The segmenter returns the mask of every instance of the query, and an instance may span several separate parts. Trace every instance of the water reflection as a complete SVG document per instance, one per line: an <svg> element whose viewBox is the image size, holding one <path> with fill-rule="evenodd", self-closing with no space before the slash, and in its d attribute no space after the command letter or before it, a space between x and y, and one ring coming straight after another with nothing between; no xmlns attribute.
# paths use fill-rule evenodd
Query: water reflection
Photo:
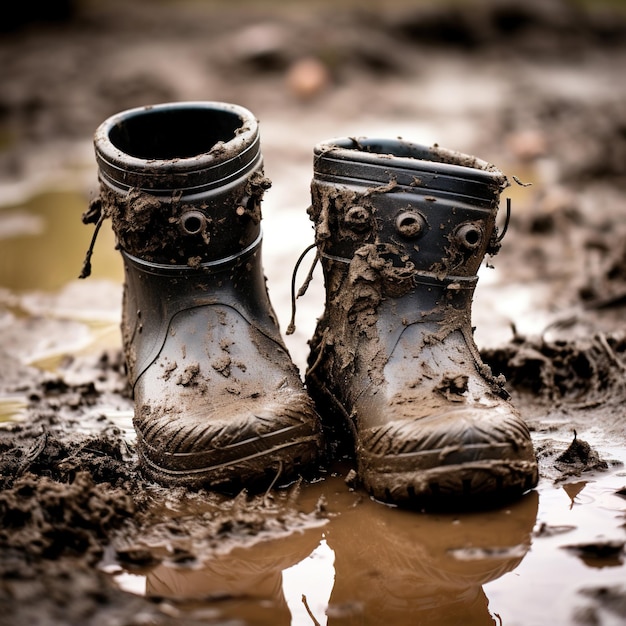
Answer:
<svg viewBox="0 0 626 626"><path fill-rule="evenodd" d="M500 622L490 613L483 585L514 569L521 561L529 548L538 505L538 495L533 492L509 508L490 512L462 515L425 515L391 509L366 500L348 502L346 494L339 494L328 508L341 513L333 516L325 527L292 534L285 539L269 541L213 558L200 569L185 569L162 564L148 573L146 579L146 595L183 600L194 600L193 606L215 601L228 617L250 619L257 624L437 624L492 625Z"/></svg>
<svg viewBox="0 0 626 626"><path fill-rule="evenodd" d="M587 481L579 481L577 482L567 483L563 485L563 489L570 499L570 509L574 507L577 504L581 504L581 500L579 496L587 484Z"/></svg>

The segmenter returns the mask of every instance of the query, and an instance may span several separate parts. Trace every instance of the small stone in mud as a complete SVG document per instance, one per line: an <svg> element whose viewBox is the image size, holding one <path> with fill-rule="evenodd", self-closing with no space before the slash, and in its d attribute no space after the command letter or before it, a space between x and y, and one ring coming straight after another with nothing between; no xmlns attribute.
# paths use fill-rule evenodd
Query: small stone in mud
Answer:
<svg viewBox="0 0 626 626"><path fill-rule="evenodd" d="M350 469L350 470L346 476L345 482L348 487L353 490L358 487L358 474L354 469Z"/></svg>

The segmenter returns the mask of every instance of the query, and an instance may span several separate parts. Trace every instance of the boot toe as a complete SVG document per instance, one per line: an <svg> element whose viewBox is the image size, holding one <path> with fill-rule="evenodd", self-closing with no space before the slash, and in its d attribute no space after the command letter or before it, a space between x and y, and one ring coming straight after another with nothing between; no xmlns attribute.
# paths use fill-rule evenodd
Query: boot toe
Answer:
<svg viewBox="0 0 626 626"><path fill-rule="evenodd" d="M417 419L404 419L390 420L384 425L362 430L357 445L361 476L365 485L375 497L383 501L421 504L425 502L440 503L449 502L466 506L474 501L478 505L485 499L496 500L518 495L534 487L538 479L538 471L529 431L521 417L508 406L484 407L480 405L452 408Z"/></svg>
<svg viewBox="0 0 626 626"><path fill-rule="evenodd" d="M269 483L278 477L291 475L314 462L321 447L317 416L308 397L302 392L286 389L264 397L235 400L209 406L179 407L157 407L145 405L134 421L138 437L138 455L144 472L157 482L163 484L235 490L260 483Z"/></svg>

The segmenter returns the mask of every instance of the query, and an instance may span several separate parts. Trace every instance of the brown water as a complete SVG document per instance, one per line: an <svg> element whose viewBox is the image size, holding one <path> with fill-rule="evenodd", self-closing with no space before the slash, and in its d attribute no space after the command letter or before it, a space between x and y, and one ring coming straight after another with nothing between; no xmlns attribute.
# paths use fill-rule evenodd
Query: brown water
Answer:
<svg viewBox="0 0 626 626"><path fill-rule="evenodd" d="M45 191L28 198L21 204L0 208L0 285L16 293L23 293L35 290L52 291L58 290L77 278L91 237L91 230L81 223L80 216L86 209L89 197L73 190ZM114 247L114 238L111 230L105 227L99 235L98 246L98 261L94 268L93 277L122 281L122 262Z"/></svg>
<svg viewBox="0 0 626 626"><path fill-rule="evenodd" d="M624 543L623 517L626 501L613 493L624 484L624 474L614 473L556 488L544 483L514 505L488 512L457 515L440 515L413 513L384 506L348 489L341 477L330 478L305 490L299 505L305 507L324 495L331 518L320 527L297 531L286 537L219 554L197 568L162 564L145 572L127 571L110 563L108 568L119 585L130 592L161 598L174 611L207 618L240 619L252 624L402 624L475 625L492 624L523 625L564 624L592 601L583 590L606 589L623 582L626 571L622 554L599 558L579 554L564 547L610 540ZM613 622L609 611L603 624L621 623L617 617Z"/></svg>
<svg viewBox="0 0 626 626"><path fill-rule="evenodd" d="M207 560L192 567L166 559L151 570L125 569L110 556L102 564L119 586L129 592L160 598L162 609L172 615L190 615L207 623L241 620L251 624L503 624L510 626L580 623L623 624L623 596L613 601L613 589L623 589L626 573L625 556L626 470L617 462L606 472L586 474L563 484L542 477L538 488L513 505L487 512L458 515L436 515L408 512L379 504L347 486L342 472L304 488L293 507L310 512L323 500L329 518L281 536L214 550ZM11 348L9 329L32 320L32 333L23 335L22 360L53 372L67 355L80 355L119 345L117 325L121 287L121 266L110 231L103 229L94 254L94 274L88 282L75 280L92 233L78 219L88 200L82 192L39 193L21 204L0 209L0 277L3 341ZM0 397L0 422L22 419L25 397ZM626 462L625 450L598 432L596 439L587 438L605 458ZM133 438L129 411L111 411L106 416ZM566 447L572 437L555 435L556 444ZM168 555L167 544L151 547ZM585 621L593 613L601 622ZM548 436L536 434L536 444Z"/></svg>

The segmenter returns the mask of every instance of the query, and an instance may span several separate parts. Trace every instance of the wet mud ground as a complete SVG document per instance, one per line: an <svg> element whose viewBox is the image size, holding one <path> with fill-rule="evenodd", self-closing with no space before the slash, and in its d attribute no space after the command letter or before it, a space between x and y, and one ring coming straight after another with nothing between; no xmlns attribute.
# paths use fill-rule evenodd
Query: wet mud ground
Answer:
<svg viewBox="0 0 626 626"><path fill-rule="evenodd" d="M550 2L461 4L365 3L338 8L324 3L68 3L67 19L4 23L0 44L0 624L399 624L612 625L626 622L626 196L626 14L621 4ZM512 215L501 252L482 267L473 309L476 341L486 362L505 377L514 402L530 425L542 473L538 487L516 503L476 512L428 513L398 510L368 499L346 459L267 493L222 494L165 489L147 482L137 473L130 397L121 356L119 332L122 272L112 233L103 229L94 251L92 278L77 280L92 231L79 219L98 190L91 135L101 120L130 106L190 99L220 100L245 105L259 118L266 174L273 182L263 204L264 264L271 299L284 331L289 320L291 269L314 235L307 215L313 144L337 135L397 136L467 152L496 164L511 180ZM306 295L298 300L296 332L284 339L302 372L316 318L323 310L323 278L317 273Z"/></svg>

